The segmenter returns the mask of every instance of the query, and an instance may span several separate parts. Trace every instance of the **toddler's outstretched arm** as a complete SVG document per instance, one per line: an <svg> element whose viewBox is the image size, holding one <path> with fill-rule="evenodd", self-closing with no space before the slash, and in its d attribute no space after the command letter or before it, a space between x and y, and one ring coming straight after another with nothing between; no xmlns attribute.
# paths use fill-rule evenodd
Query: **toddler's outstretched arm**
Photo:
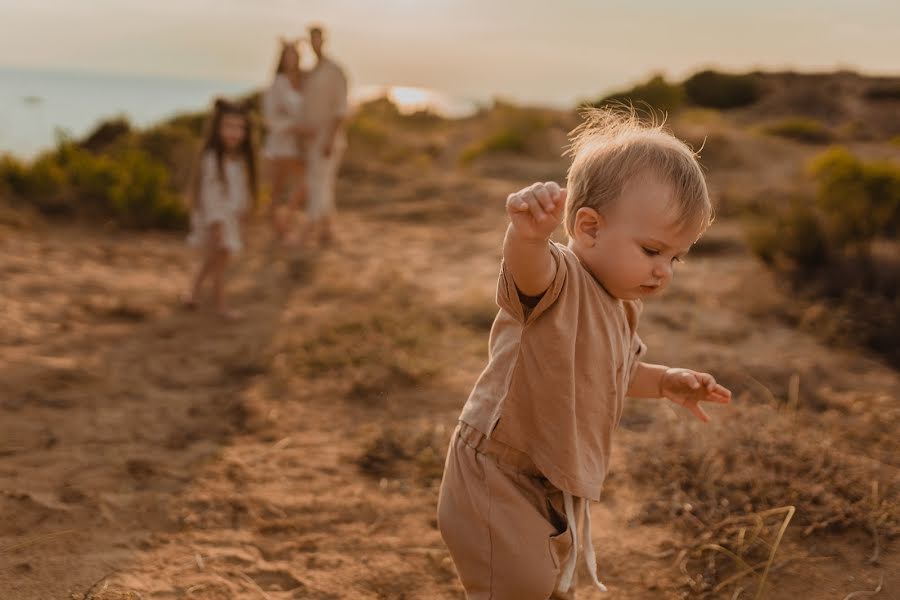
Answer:
<svg viewBox="0 0 900 600"><path fill-rule="evenodd" d="M686 408L703 422L709 422L709 417L700 406L698 402L705 401L728 405L731 399L731 391L717 383L712 375L681 368L674 368L641 362L637 365L627 392L627 396L650 398L664 397L677 404Z"/></svg>
<svg viewBox="0 0 900 600"><path fill-rule="evenodd" d="M508 269L519 291L526 296L538 296L547 290L553 280L557 268L548 248L548 240L561 221L566 197L566 190L552 182L534 184L508 196L506 203L506 209L511 221L505 237L503 256Z"/></svg>

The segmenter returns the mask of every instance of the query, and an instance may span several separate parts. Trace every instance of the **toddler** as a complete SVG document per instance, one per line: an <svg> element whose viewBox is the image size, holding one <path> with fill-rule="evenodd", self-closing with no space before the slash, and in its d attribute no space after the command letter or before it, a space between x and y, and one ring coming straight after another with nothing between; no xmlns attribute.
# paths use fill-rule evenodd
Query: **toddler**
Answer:
<svg viewBox="0 0 900 600"><path fill-rule="evenodd" d="M646 348L636 332L643 299L658 295L671 281L674 269L711 222L712 210L703 174L693 152L659 125L642 123L631 111L607 109L588 112L586 122L574 132L566 190L552 182L536 183L506 198L508 221L496 298L500 309L491 331L489 361L464 407L450 444L438 504L438 524L469 599L520 600L573 597L577 554L582 553L594 585L605 591L597 576L588 503L599 500L610 459L611 437L621 417L625 397L667 398L705 421L709 420L699 402L729 403L731 394L709 374L642 362ZM569 245L550 242L550 236L564 221Z"/></svg>

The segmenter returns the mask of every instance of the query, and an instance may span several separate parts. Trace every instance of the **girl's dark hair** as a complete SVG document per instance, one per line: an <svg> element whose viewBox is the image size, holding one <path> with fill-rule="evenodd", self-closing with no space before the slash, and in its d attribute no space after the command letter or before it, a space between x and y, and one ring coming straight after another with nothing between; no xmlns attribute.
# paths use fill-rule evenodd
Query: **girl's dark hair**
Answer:
<svg viewBox="0 0 900 600"><path fill-rule="evenodd" d="M254 206L258 199L258 183L255 146L253 138L252 121L249 107L245 103L239 104L218 97L214 102L212 114L208 124L208 128L194 175L192 188L193 196L192 200L196 203L199 198L202 173L202 162L207 153L212 152L215 158L219 178L227 187L228 183L223 166L225 148L220 136L221 121L225 115L236 115L242 117L246 124L246 135L238 150L247 170L249 189Z"/></svg>

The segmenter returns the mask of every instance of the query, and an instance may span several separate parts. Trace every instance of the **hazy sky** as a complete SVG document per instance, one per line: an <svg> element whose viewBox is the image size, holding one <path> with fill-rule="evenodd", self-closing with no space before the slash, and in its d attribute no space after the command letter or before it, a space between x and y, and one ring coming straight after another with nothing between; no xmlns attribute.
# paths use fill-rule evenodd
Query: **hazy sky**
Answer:
<svg viewBox="0 0 900 600"><path fill-rule="evenodd" d="M329 49L346 67L354 84L389 84L438 88L457 95L484 98L495 94L527 101L566 102L596 95L660 71L679 78L700 67L829 69L845 67L876 73L900 73L900 0L695 0L667 1L541 0L58 0L0 0L0 65L119 72L260 83L269 79L278 35L303 35L308 21L322 22L329 28Z"/></svg>

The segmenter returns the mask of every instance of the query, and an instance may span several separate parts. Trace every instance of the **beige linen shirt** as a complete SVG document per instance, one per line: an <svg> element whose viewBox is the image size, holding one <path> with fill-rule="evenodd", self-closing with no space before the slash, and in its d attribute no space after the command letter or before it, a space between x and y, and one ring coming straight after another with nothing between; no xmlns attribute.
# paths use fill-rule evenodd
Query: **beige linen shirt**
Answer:
<svg viewBox="0 0 900 600"><path fill-rule="evenodd" d="M304 121L317 131L314 137L317 142L326 134L330 133L329 129L336 118L343 117L347 114L348 108L347 102L348 86L346 77L340 66L329 58L323 57L314 69L309 71L304 91Z"/></svg>
<svg viewBox="0 0 900 600"><path fill-rule="evenodd" d="M559 489L576 496L598 501L610 463L611 437L622 414L625 393L634 370L646 348L636 333L642 302L621 300L610 295L580 262L572 250L560 244L550 243L550 251L558 266L554 280L533 309L523 305L508 269L502 264L497 290L498 313L491 331L489 361L466 403L459 419L496 440L527 454L546 478Z"/></svg>

